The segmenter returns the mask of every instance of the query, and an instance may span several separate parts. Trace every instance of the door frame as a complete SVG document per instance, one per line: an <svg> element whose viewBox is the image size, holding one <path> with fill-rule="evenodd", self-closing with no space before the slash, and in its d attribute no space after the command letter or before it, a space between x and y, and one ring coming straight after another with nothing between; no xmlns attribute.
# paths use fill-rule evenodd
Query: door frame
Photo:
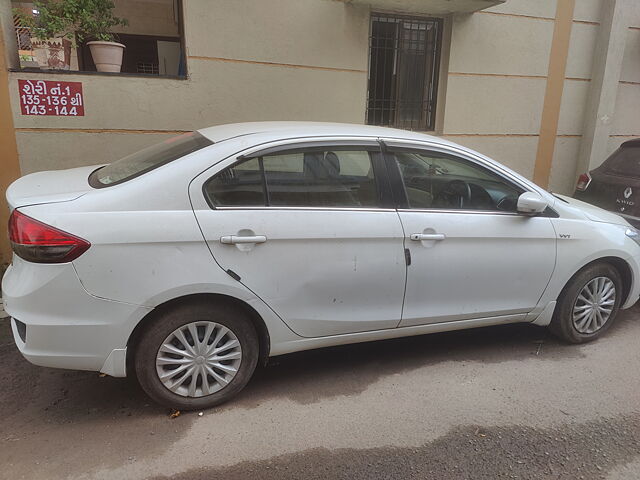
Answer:
<svg viewBox="0 0 640 480"><path fill-rule="evenodd" d="M402 257L402 224L397 214L397 210L381 146L376 137L305 137L301 138L267 142L263 144L240 150L217 161L194 177L188 187L193 211L207 244L211 241L206 235L198 217L198 211L216 212L235 211L288 211L309 212L328 211L380 213L392 214L398 225L397 233L399 257ZM371 165L376 183L379 206L369 207L340 207L324 206L320 207L304 206L218 206L211 204L204 190L209 180L226 169L240 162L270 154L301 151L338 149L346 147L370 152ZM312 339L325 336L348 335L378 331L381 329L364 330L360 332L336 333L310 337L306 337L289 323L289 319L282 316L280 311L275 307L257 291L236 278L240 282L260 299L289 326L292 331L301 337ZM401 320L404 289L406 282L406 265L402 272L402 283L398 285L403 295L399 300L399 318L393 317L394 327L387 327L386 330L397 327ZM208 244L214 262L224 271L230 272Z"/></svg>

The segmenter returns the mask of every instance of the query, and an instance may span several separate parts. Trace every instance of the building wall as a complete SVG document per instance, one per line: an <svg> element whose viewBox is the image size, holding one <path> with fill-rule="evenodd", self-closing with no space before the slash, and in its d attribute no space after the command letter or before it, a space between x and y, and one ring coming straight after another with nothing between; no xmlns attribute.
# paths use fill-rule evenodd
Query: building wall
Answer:
<svg viewBox="0 0 640 480"><path fill-rule="evenodd" d="M629 27L626 33L626 41L622 72L616 102L616 114L612 121L613 122L612 135L609 141L609 150L613 151L623 142L633 138L640 138L640 6L640 2L633 2L629 7Z"/></svg>
<svg viewBox="0 0 640 480"><path fill-rule="evenodd" d="M556 10L556 0L511 0L504 4L470 16L457 17L454 21L444 135L452 140L485 153L530 178L533 174L538 144ZM577 0L575 9L556 141L549 186L554 191L571 193L575 182L576 164L581 137L596 39L598 35L601 0Z"/></svg>
<svg viewBox="0 0 640 480"><path fill-rule="evenodd" d="M332 0L190 0L185 2L184 25L188 75L187 80L89 75L54 75L11 73L11 89L22 172L108 162L172 134L214 124L262 120L308 120L362 123L365 117L367 83L369 8ZM450 54L443 77L439 134L497 159L528 177L532 177L538 144L556 10L556 0L509 0L503 5L473 14L455 16L450 20L451 36ZM576 0L550 185L553 190L568 193L573 189L599 25L603 0ZM17 78L83 81L86 117L75 118L22 116L19 112ZM610 151L630 135L640 135L640 4L632 6L634 28L628 29L625 62L610 142Z"/></svg>
<svg viewBox="0 0 640 480"><path fill-rule="evenodd" d="M10 83L22 172L26 174L40 170L110 162L135 150L153 143L164 136L215 124L246 121L291 119L363 123L367 80L369 10L329 0L276 0L268 2L257 0L191 0L186 2L184 15L188 76L187 80L147 77L121 77L79 74L62 75L18 72L12 73ZM22 116L19 108L18 79L82 81L85 101L85 116L77 118Z"/></svg>
<svg viewBox="0 0 640 480"><path fill-rule="evenodd" d="M572 193L577 176L577 165L585 118L587 101L590 91L595 49L600 27L601 0L578 0L576 3L572 28L562 102L560 112L558 132L551 172L549 186L551 190L561 193Z"/></svg>
<svg viewBox="0 0 640 480"><path fill-rule="evenodd" d="M509 166L531 179L535 160L538 134L545 90L545 83L553 30L553 17L555 13L555 0L531 2L517 0L478 13L454 18L443 135L449 139L484 153Z"/></svg>

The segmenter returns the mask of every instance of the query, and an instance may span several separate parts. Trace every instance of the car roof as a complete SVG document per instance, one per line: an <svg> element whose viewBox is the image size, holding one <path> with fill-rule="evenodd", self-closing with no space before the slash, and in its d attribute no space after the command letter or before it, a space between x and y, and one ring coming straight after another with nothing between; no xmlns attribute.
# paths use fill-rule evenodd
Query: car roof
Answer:
<svg viewBox="0 0 640 480"><path fill-rule="evenodd" d="M290 121L272 121L270 122L252 122L229 124L214 126L198 130L199 133L215 143L242 136L256 135L260 134L263 140L265 136L273 140L303 137L349 136L362 137L380 137L422 141L428 141L444 145L459 146L444 139L421 133L377 126L343 123Z"/></svg>

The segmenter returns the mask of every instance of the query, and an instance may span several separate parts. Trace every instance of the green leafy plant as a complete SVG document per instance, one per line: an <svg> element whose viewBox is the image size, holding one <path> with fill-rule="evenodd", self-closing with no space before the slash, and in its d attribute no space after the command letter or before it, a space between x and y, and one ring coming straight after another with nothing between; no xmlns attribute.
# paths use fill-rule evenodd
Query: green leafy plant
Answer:
<svg viewBox="0 0 640 480"><path fill-rule="evenodd" d="M32 36L43 41L53 37L60 37L81 42L88 40L113 41L116 37L111 31L113 27L120 25L124 26L128 24L128 20L113 16L114 2L110 0L34 0L33 9L37 11L37 15L31 15L22 10L14 10L18 16L22 25L31 29Z"/></svg>

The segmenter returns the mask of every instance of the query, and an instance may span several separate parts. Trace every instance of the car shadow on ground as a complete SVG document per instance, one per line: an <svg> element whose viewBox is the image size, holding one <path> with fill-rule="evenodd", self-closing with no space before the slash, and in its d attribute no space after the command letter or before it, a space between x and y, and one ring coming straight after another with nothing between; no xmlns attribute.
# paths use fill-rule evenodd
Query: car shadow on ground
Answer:
<svg viewBox="0 0 640 480"><path fill-rule="evenodd" d="M550 335L546 329L528 324L517 324L434 334L326 348L274 357L267 366L258 370L251 382L239 398L232 402L234 406L252 407L271 397L284 397L303 404L313 403L323 398L359 394L381 378L448 361L464 364L468 362L498 363L539 356L545 359L563 360L582 356L580 348L564 344Z"/></svg>
<svg viewBox="0 0 640 480"><path fill-rule="evenodd" d="M550 335L546 329L527 324L517 324L435 334L327 348L291 354L273 358L268 365L259 369L245 390L235 399L223 408L252 408L272 398L286 398L302 404L313 403L321 399L361 393L380 378L447 361L496 363L538 357L547 360L562 360L582 357L581 347L564 344ZM102 377L94 372L70 371L37 367L24 360L13 343L8 320L0 320L0 362L4 368L0 370L0 400L4 409L19 418L22 411L46 413L47 423L64 423L132 416L139 418L169 414L169 410L153 404L132 378L126 379ZM622 335L632 324L640 309L625 313L607 335Z"/></svg>
<svg viewBox="0 0 640 480"><path fill-rule="evenodd" d="M21 355L14 344L8 319L0 320L0 386L0 401L5 412L12 413L10 417L20 416L24 410L32 414L34 410L46 412L48 422L63 423L82 421L83 417L92 417L95 421L95 415L110 418L114 416L140 414L147 411L151 414L161 413L167 410L153 404L139 387L133 378L120 379L101 376L95 372L76 371L38 367L27 362ZM0 417L0 426L6 417Z"/></svg>

